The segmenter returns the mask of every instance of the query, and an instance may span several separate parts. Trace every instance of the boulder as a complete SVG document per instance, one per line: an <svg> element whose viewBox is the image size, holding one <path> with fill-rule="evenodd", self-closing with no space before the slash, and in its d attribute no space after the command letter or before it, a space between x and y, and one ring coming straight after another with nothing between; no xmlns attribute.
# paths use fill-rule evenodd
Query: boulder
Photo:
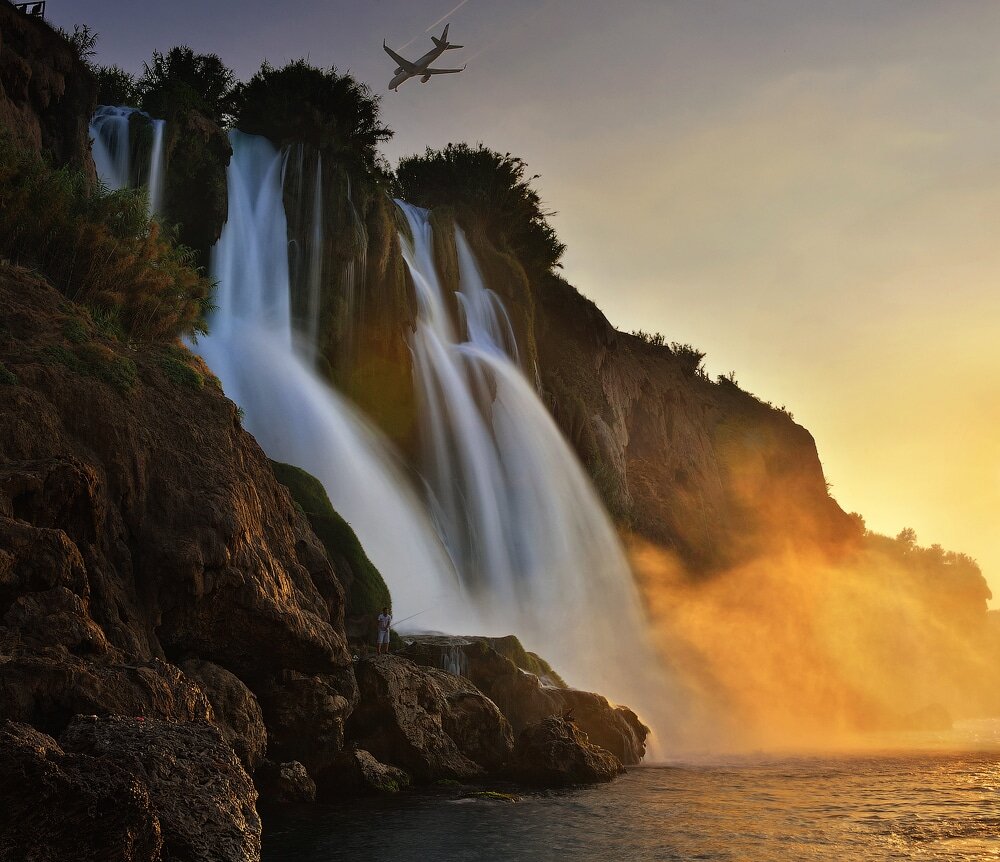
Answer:
<svg viewBox="0 0 1000 862"><path fill-rule="evenodd" d="M62 750L114 764L137 778L145 787L161 829L166 858L198 862L244 862L259 859L261 825L255 806L257 794L253 784L218 728L204 721L179 724L153 719L80 717L73 721L59 739Z"/></svg>
<svg viewBox="0 0 1000 862"><path fill-rule="evenodd" d="M543 659L525 651L515 637L498 638L420 635L406 637L405 656L422 665L446 669L467 678L498 706L510 723L515 734L545 718L572 713L573 719L594 743L606 749L627 765L639 764L645 752L645 741L650 731L629 708L613 705L601 695L568 688Z"/></svg>
<svg viewBox="0 0 1000 862"><path fill-rule="evenodd" d="M381 763L369 752L355 747L341 751L333 765L319 776L319 790L323 797L371 795L395 793L408 786L411 782L410 776L402 769Z"/></svg>
<svg viewBox="0 0 1000 862"><path fill-rule="evenodd" d="M346 722L359 697L353 673L348 670L339 674L316 675L312 676L292 671L282 673L259 691L261 707L268 732L268 749L271 759L277 762L300 761L313 776L331 765L344 745Z"/></svg>
<svg viewBox="0 0 1000 862"><path fill-rule="evenodd" d="M348 721L348 734L351 740L381 761L403 768L421 783L444 778L465 779L479 776L503 763L512 749L512 733L509 724L497 707L468 680L443 671L420 666L404 658L384 654L361 662L356 669L361 701Z"/></svg>
<svg viewBox="0 0 1000 862"><path fill-rule="evenodd" d="M185 674L200 686L211 704L215 723L221 731L225 740L234 750L248 772L252 773L262 761L267 747L267 734L260 706L255 696L238 677L221 667L210 662L193 659L183 663L181 667Z"/></svg>
<svg viewBox="0 0 1000 862"><path fill-rule="evenodd" d="M65 752L54 739L23 724L5 722L0 729L0 860L40 862L159 862L163 843L160 822L145 782L129 769L103 757Z"/></svg>
<svg viewBox="0 0 1000 862"><path fill-rule="evenodd" d="M518 737L511 764L511 774L518 781L538 786L551 787L611 781L625 770L622 764L613 754L589 742L587 735L571 721L553 717L543 720L524 729Z"/></svg>
<svg viewBox="0 0 1000 862"><path fill-rule="evenodd" d="M277 763L266 759L254 774L254 781L263 802L275 804L312 802L316 800L317 787L304 765L297 761Z"/></svg>

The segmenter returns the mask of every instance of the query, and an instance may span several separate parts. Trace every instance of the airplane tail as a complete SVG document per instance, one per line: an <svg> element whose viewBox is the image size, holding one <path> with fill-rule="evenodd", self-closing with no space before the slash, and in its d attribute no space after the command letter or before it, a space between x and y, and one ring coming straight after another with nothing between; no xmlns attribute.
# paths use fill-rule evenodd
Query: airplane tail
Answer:
<svg viewBox="0 0 1000 862"><path fill-rule="evenodd" d="M447 40L450 23L445 26L445 27L440 37L431 36L432 40L436 47L445 49L445 50L461 48L465 46L449 44Z"/></svg>

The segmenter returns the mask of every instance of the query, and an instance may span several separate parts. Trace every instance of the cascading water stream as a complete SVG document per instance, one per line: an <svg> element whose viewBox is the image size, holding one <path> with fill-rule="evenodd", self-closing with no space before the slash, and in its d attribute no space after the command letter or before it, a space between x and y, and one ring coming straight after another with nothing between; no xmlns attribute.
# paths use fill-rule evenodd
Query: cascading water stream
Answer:
<svg viewBox="0 0 1000 862"><path fill-rule="evenodd" d="M420 628L455 633L514 634L551 661L571 683L598 690L637 707L646 718L655 712L647 693L661 690L662 681L643 635L643 618L634 583L615 533L588 480L535 391L518 366L512 328L499 298L484 286L464 235L457 233L461 289L451 307L437 279L428 213L400 202L413 236L400 239L416 290L419 311L411 340L426 454L422 471L434 525L379 434L314 372L313 355L291 309L288 233L283 194L288 159L265 139L231 131L233 154L228 170L229 217L213 254L212 271L219 284L210 331L195 347L220 378L228 395L245 411L245 424L271 458L304 467L324 484L334 506L351 524L392 591L395 615Z"/></svg>
<svg viewBox="0 0 1000 862"><path fill-rule="evenodd" d="M416 326L411 341L425 455L423 466L435 519L465 585L466 592L490 634L516 633L528 647L542 654L573 684L594 688L642 709L647 716L658 711L652 697L662 691L663 681L656 658L645 636L645 620L634 581L616 533L583 470L537 394L517 364L512 329L500 299L485 286L463 232L455 231L460 271L459 321L453 320L434 263L432 230L428 212L397 200L407 220L410 236L400 235L401 246L415 286L418 303Z"/></svg>
<svg viewBox="0 0 1000 862"><path fill-rule="evenodd" d="M165 120L150 117L146 113L127 106L97 106L89 125L89 133L93 143L92 152L98 177L107 188L114 190L145 185L147 191L150 216L160 211L165 178L164 151ZM144 118L150 123L151 137L147 167L140 178L133 161L132 118L135 114Z"/></svg>
<svg viewBox="0 0 1000 862"><path fill-rule="evenodd" d="M209 336L202 337L194 348L218 375L228 396L245 411L245 425L271 458L302 467L322 481L336 510L349 522L392 590L395 616L419 615L422 624L437 625L457 619L472 627L478 621L459 617L464 605L449 562L417 500L377 433L313 371L313 362L293 329L288 264L287 223L283 206L282 181L285 157L265 139L234 131L229 134L234 153L227 170L229 197L228 220L213 252L212 271L219 285Z"/></svg>

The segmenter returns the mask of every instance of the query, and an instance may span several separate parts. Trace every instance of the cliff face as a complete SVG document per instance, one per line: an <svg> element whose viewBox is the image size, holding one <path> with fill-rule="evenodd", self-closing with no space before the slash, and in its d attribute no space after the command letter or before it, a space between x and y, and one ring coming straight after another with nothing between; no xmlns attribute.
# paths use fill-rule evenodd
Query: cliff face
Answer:
<svg viewBox="0 0 1000 862"><path fill-rule="evenodd" d="M0 305L6 310L0 360L17 384L7 384L0 408L0 488L3 642L1 717L26 722L56 733L75 712L102 711L193 718L206 712L204 701L172 665L197 657L233 672L259 695L272 689L285 671L338 675L350 666L343 632L343 592L321 545L274 476L263 453L241 428L234 406L215 388L177 374L178 365L196 361L175 348L146 345L137 350L101 336L87 316L39 279L9 267L0 272Z"/></svg>
<svg viewBox="0 0 1000 862"><path fill-rule="evenodd" d="M79 60L70 44L42 21L25 16L6 3L0 3L0 125L21 145L50 154L55 163L72 165L94 174L90 153L88 123L96 103L97 85L89 69Z"/></svg>

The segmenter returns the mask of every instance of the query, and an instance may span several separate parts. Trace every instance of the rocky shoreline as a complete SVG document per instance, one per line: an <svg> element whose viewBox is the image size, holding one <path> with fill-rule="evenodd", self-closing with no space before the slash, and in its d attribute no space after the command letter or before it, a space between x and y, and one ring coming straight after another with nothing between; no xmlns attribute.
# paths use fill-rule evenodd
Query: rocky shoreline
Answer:
<svg viewBox="0 0 1000 862"><path fill-rule="evenodd" d="M88 316L33 273L4 264L0 266L0 307L5 308L0 360L17 381L0 385L0 707L0 858L61 859L71 845L76 859L253 859L261 830L254 804L381 793L443 780L510 780L544 786L610 779L641 756L646 731L633 714L594 695L563 688L513 640L409 638L399 655L358 658L345 630L345 585L353 583L352 557L329 553L228 401L196 359L176 348L126 345L103 336ZM117 389L87 367L63 360L100 352L109 362L130 363L135 375L128 389ZM209 381L195 388L168 373L167 357ZM37 829L37 817L60 810L60 830ZM463 676L441 667L456 650L464 656ZM502 653L535 662L542 678ZM591 744L588 733L616 754Z"/></svg>

